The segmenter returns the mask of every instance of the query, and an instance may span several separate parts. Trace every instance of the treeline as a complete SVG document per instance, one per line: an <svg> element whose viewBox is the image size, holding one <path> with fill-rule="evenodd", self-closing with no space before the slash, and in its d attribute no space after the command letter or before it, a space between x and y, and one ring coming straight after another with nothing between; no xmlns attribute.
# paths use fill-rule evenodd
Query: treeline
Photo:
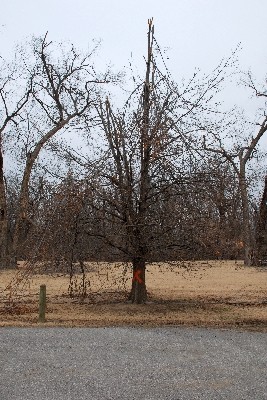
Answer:
<svg viewBox="0 0 267 400"><path fill-rule="evenodd" d="M147 229L144 243L147 248L147 261L156 261L198 259L239 259L243 257L242 227L242 213L238 183L230 168L216 159L205 160L211 164L199 166L197 170L181 177L179 181L169 187L161 187L154 203L147 212ZM68 270L70 264L88 260L129 261L129 255L126 251L128 235L124 221L119 219L116 205L112 203L116 197L115 191L99 195L95 180L90 182L89 178L81 179L72 172L61 182L52 184L50 180L45 181L42 176L31 183L28 212L30 219L21 226L17 259L26 259L30 256L38 260L45 260L49 268ZM19 197L14 186L10 185L8 194L10 210L9 208L11 235L15 224L15 197Z"/></svg>
<svg viewBox="0 0 267 400"><path fill-rule="evenodd" d="M29 46L17 52L12 64L1 59L0 186L0 232L1 238L0 261L2 267L16 265L16 260L29 259L53 269L71 269L78 263L83 269L83 262L90 260L121 260L133 262L133 285L131 295L133 302L142 302L146 299L145 276L146 262L209 258L235 259L243 257L246 265L256 264L264 257L265 247L266 214L263 200L260 208L250 200L250 186L259 184L263 171L248 171L248 165L259 158L258 144L267 129L267 118L264 109L254 122L246 121L243 114L234 110L225 113L217 99L227 76L231 76L235 67L236 53L224 60L209 74L194 73L190 81L179 84L172 79L167 69L154 34L154 26L149 19L148 30L148 50L143 78L131 76L134 87L129 92L124 106L119 109L113 104L112 88L126 83L129 78L109 70L99 74L93 62L95 49L85 56L72 47L56 46L45 37L33 40ZM256 88L251 73L241 74L244 85L250 87L257 97L265 99L266 88ZM6 160L15 167L9 172L3 167Z"/></svg>

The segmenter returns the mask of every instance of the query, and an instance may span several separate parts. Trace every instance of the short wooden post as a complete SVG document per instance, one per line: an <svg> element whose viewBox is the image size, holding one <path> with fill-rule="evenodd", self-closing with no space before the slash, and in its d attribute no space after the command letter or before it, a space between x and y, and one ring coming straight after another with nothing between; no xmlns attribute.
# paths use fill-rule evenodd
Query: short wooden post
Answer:
<svg viewBox="0 0 267 400"><path fill-rule="evenodd" d="M39 318L38 322L45 322L45 318L46 304L46 285L42 285L40 286L39 301Z"/></svg>

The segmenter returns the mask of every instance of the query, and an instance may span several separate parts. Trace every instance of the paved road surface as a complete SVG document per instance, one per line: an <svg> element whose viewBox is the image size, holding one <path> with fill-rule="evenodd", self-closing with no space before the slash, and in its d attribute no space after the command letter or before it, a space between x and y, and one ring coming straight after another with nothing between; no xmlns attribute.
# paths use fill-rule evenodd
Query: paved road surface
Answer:
<svg viewBox="0 0 267 400"><path fill-rule="evenodd" d="M0 350L1 372L0 381L0 400L7 400L109 400L113 399L146 400L184 400L203 399L258 400L267 399L267 334L192 328L84 328L80 329L52 328L0 328L1 345Z"/></svg>

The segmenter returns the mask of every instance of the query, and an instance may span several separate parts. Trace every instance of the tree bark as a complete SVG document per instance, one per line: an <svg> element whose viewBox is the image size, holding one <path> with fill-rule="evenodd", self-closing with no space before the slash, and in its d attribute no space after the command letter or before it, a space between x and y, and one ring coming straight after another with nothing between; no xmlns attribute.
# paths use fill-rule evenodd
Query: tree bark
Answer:
<svg viewBox="0 0 267 400"><path fill-rule="evenodd" d="M257 223L256 234L256 240L254 260L254 264L257 265L261 265L266 262L267 258L267 175L265 178L265 184L263 194L260 205Z"/></svg>
<svg viewBox="0 0 267 400"><path fill-rule="evenodd" d="M242 206L243 224L243 233L244 255L244 265L249 266L253 265L252 264L253 248L252 244L251 231L250 221L249 202L248 198L247 185L245 176L245 164L241 160L240 165L240 169L239 182L241 197Z"/></svg>
<svg viewBox="0 0 267 400"><path fill-rule="evenodd" d="M7 206L6 194L6 190L4 177L3 162L3 158L2 145L0 141L0 268L2 268L6 267L7 262L8 230Z"/></svg>
<svg viewBox="0 0 267 400"><path fill-rule="evenodd" d="M46 133L39 141L32 152L27 154L26 165L24 171L20 192L18 207L13 237L12 252L12 262L16 261L19 243L21 229L23 232L23 223L26 221L31 222L27 215L28 211L29 195L29 184L32 170L36 160L45 144L61 129L68 124L71 119L75 117L75 114L69 116L63 120L58 122L56 126Z"/></svg>
<svg viewBox="0 0 267 400"><path fill-rule="evenodd" d="M145 280L145 272L146 268L145 263L145 259L140 257L137 257L133 259L133 270L132 287L131 292L129 298L134 304L142 304L146 302L147 298L147 294Z"/></svg>

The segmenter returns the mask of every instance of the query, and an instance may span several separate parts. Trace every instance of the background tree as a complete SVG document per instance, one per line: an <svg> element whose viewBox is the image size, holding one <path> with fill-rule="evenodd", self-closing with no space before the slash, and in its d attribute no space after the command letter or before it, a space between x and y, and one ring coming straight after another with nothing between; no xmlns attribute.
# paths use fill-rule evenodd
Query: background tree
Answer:
<svg viewBox="0 0 267 400"><path fill-rule="evenodd" d="M58 52L60 48L52 49L52 42L47 42L47 35L42 39L35 39L33 43L33 55L36 61L33 68L27 68L31 71L32 89L32 98L24 118L24 123L17 126L17 133L25 138L25 163L18 202L17 211L13 235L13 257L16 258L21 236L26 234L23 225L27 223L33 223L29 216L29 184L33 168L44 146L60 131L65 131L69 127L75 133L83 120L90 119L90 111L95 103L99 90L97 86L101 83L109 82L107 74L101 77L96 74L92 60L94 52L84 55L79 54L74 47L62 52L62 58L56 59L52 52Z"/></svg>
<svg viewBox="0 0 267 400"><path fill-rule="evenodd" d="M6 189L6 183L4 171L4 148L5 144L8 145L8 136L12 125L16 127L22 119L22 113L29 100L29 97L32 91L32 77L26 78L20 68L20 62L15 58L12 62L8 63L0 57L1 66L0 87L0 161L0 266L2 267L8 265L8 236L9 232L8 219L8 212Z"/></svg>
<svg viewBox="0 0 267 400"><path fill-rule="evenodd" d="M265 183L263 193L260 204L257 219L256 231L256 235L255 256L254 254L255 259L254 261L256 265L261 265L266 264L267 254L267 175L265 178Z"/></svg>
<svg viewBox="0 0 267 400"><path fill-rule="evenodd" d="M238 142L234 143L233 148L227 151L227 147L223 143L222 136L212 129L208 133L211 139L210 144L207 143L206 136L204 136L204 150L215 153L225 159L232 167L238 179L242 206L243 239L244 249L244 264L250 266L253 262L253 257L254 237L253 230L251 226L251 218L248 189L248 180L246 172L247 164L252 160L260 140L267 130L267 118L265 115L260 122L255 124L259 127L254 135L249 137L244 144L241 140L242 131L245 129L250 130L251 125L248 121L245 127L243 120L239 132L238 129L238 120L235 120L234 124L230 124L230 128L234 133L238 131ZM225 129L229 130L229 126Z"/></svg>

